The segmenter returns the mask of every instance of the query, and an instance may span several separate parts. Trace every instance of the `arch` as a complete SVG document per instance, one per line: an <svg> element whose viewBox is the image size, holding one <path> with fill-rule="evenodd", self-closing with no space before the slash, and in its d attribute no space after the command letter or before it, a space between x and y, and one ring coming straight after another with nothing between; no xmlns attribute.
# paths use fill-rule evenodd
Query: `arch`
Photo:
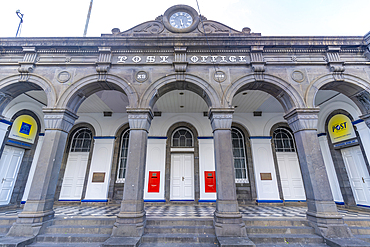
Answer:
<svg viewBox="0 0 370 247"><path fill-rule="evenodd" d="M349 74L343 74L343 80L339 81L335 81L332 74L327 74L319 77L312 82L307 89L305 95L305 101L308 107L315 107L315 98L317 93L319 89L326 90L333 90L341 93L345 95L351 99L360 109L363 114L369 113L370 109L370 104L365 104L361 99L360 95L363 94L370 101L370 83L360 77Z"/></svg>
<svg viewBox="0 0 370 247"><path fill-rule="evenodd" d="M63 108L67 108L73 111L73 112L77 112L79 107L85 99L94 93L103 90L116 90L121 92L128 96L129 103L129 107L137 107L138 103L138 94L134 88L130 84L120 77L114 75L108 74L105 81L98 81L99 75L97 74L93 74L88 76L84 77L70 85L68 89L62 94L57 104L58 107Z"/></svg>
<svg viewBox="0 0 370 247"><path fill-rule="evenodd" d="M230 107L234 96L238 93L245 90L260 90L268 93L274 97L279 101L286 112L294 108L304 108L305 104L301 96L294 87L282 79L272 75L264 74L264 81L256 81L254 75L255 74L249 74L237 80L228 87L225 94L225 102L223 102L225 107Z"/></svg>
<svg viewBox="0 0 370 247"><path fill-rule="evenodd" d="M202 79L196 76L188 74L185 74L185 79L182 81L176 81L176 75L172 74L161 78L155 82L150 85L146 90L142 96L140 100L140 107L143 108L153 107L157 100L162 96L168 92L175 90L188 90L193 92L197 94L202 98L203 98L209 107L221 107L219 94L217 93L211 85Z"/></svg>
<svg viewBox="0 0 370 247"><path fill-rule="evenodd" d="M28 91L33 90L42 90L46 93L47 97L47 107L51 108L55 106L57 99L57 95L56 90L52 84L45 78L41 76L34 74L29 74L29 79L25 82L19 82L19 75L13 75L0 80L0 97L1 95L0 104L0 114L1 114L9 102L21 94Z"/></svg>

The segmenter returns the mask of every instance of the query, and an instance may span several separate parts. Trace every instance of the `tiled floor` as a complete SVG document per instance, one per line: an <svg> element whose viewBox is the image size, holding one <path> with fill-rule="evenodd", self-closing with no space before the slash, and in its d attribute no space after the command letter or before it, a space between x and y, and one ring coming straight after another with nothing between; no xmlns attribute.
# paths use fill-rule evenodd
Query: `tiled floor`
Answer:
<svg viewBox="0 0 370 247"><path fill-rule="evenodd" d="M153 217L213 217L213 213L215 209L215 206L199 205L165 205L161 206L147 206L145 207L148 218ZM307 208L306 207L286 206L243 206L239 208L244 218L245 217L305 217ZM92 206L84 205L78 206L68 205L66 206L57 206L54 208L56 216L87 216L114 217L119 211L119 205L99 206ZM348 210L338 209L339 213L346 217L361 217L370 218L370 212ZM10 210L6 211L0 212L0 216L14 216L22 210Z"/></svg>

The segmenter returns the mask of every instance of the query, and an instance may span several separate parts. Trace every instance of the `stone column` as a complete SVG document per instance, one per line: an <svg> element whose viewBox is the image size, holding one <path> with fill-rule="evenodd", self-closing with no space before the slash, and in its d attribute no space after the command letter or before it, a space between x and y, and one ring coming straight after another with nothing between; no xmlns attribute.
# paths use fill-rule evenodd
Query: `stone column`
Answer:
<svg viewBox="0 0 370 247"><path fill-rule="evenodd" d="M209 117L213 131L214 141L215 163L216 178L217 194L216 209L214 213L214 224L217 237L247 237L246 228L239 210L236 193L235 178L235 174L233 160L232 146L231 133L232 115L234 111L233 109L211 109L209 113Z"/></svg>
<svg viewBox="0 0 370 247"><path fill-rule="evenodd" d="M331 191L328 177L320 147L317 135L317 125L319 109L294 109L284 116L294 133L295 140L304 183L307 200L307 218L311 224L315 229L316 233L326 238L350 238L352 235L347 225L345 225L342 216L338 213L336 205Z"/></svg>
<svg viewBox="0 0 370 247"><path fill-rule="evenodd" d="M361 116L359 116L359 118L365 121L365 122L369 129L370 127L370 113L366 114L365 114Z"/></svg>
<svg viewBox="0 0 370 247"><path fill-rule="evenodd" d="M128 110L127 109L130 129L128 154L127 158L125 184L124 185L123 199L121 203L121 208L113 228L112 237L133 237L140 238L143 233L146 221L146 213L144 207L144 202L143 198L144 192L145 170L147 147L147 137L153 115L151 109L134 109L132 110ZM110 246L106 244L105 246Z"/></svg>
<svg viewBox="0 0 370 247"><path fill-rule="evenodd" d="M66 109L44 109L45 134L41 152L37 163L28 198L23 210L18 216L18 218L16 222L9 231L8 236L34 236L38 234L42 226L54 216L53 206L56 187L64 151L68 134L78 116Z"/></svg>

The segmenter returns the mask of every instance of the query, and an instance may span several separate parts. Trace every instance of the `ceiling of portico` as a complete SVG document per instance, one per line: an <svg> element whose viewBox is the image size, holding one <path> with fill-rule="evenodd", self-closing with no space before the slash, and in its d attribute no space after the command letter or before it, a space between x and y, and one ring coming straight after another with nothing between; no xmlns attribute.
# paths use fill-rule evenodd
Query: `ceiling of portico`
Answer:
<svg viewBox="0 0 370 247"><path fill-rule="evenodd" d="M158 99L153 110L165 113L200 113L208 111L208 107L204 100L198 95L190 91L182 90L176 90L167 93ZM256 111L261 111L264 113L284 112L284 111L281 105L275 98L264 92L260 91L252 91L249 90L238 93L233 99L232 104L235 108L235 113L250 113ZM127 96L120 92L116 91L100 91L90 96L83 102L78 110L78 113L100 113L105 112L122 113L126 112L126 106L128 106L128 100ZM324 102L336 97L339 93L335 91L327 90L319 90L315 99L315 104L318 106ZM29 91L24 94L29 98L39 102L46 106L47 102L47 95L42 91Z"/></svg>

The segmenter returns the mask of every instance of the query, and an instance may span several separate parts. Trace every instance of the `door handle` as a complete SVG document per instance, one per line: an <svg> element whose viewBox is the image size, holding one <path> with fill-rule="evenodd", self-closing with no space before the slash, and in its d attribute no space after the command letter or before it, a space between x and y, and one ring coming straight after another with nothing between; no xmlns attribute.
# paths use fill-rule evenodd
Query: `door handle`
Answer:
<svg viewBox="0 0 370 247"><path fill-rule="evenodd" d="M363 183L365 183L365 181L363 177L362 178Z"/></svg>
<svg viewBox="0 0 370 247"><path fill-rule="evenodd" d="M7 178L3 178L1 183L3 183L6 179Z"/></svg>
<svg viewBox="0 0 370 247"><path fill-rule="evenodd" d="M184 177L182 177L182 181L184 181Z"/></svg>

